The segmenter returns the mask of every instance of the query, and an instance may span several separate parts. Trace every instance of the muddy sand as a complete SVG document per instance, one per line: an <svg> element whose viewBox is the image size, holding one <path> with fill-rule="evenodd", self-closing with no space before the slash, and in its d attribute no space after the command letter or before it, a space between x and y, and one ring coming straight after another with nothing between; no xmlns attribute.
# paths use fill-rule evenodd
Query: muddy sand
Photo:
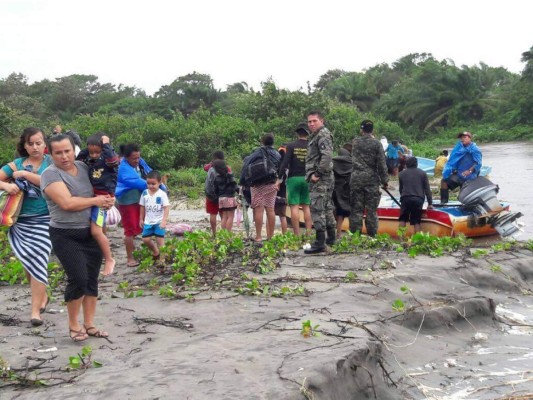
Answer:
<svg viewBox="0 0 533 400"><path fill-rule="evenodd" d="M120 230L109 232L118 261L116 275L101 279L101 292L96 319L97 325L110 333L109 341L93 338L79 344L68 339L66 311L59 291L43 317L45 324L38 328L31 328L28 313L29 291L27 286L0 286L0 355L19 376L46 381L51 387L27 387L0 380L0 399L102 399L340 399L533 399L533 253L525 249L473 258L469 249L439 258L420 256L413 258L391 252L305 256L302 251L288 254L275 272L265 275L245 272L263 284L306 288L304 294L282 298L240 295L230 288L202 290L193 301L161 298L157 289L146 288L147 276L126 268ZM92 346L92 359L102 363L103 367L66 372L69 357L81 352L83 344ZM179 211L172 214L173 222L188 222L198 228L207 228L207 220L202 211ZM142 297L126 298L117 289L118 283L128 280L132 286L144 283ZM302 323L309 320L317 333L306 338L301 334ZM399 299L404 303L404 311L395 311L392 304Z"/></svg>

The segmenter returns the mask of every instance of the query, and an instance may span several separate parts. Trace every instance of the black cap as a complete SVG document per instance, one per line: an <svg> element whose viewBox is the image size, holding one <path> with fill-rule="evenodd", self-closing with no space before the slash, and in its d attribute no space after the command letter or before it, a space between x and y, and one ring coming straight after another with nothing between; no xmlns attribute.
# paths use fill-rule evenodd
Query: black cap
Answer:
<svg viewBox="0 0 533 400"><path fill-rule="evenodd" d="M367 133L371 133L373 130L373 122L370 120L363 120L361 123L360 127L363 131Z"/></svg>
<svg viewBox="0 0 533 400"><path fill-rule="evenodd" d="M303 122L299 124L295 130L295 132L299 134L303 134L308 135L309 133L308 124Z"/></svg>

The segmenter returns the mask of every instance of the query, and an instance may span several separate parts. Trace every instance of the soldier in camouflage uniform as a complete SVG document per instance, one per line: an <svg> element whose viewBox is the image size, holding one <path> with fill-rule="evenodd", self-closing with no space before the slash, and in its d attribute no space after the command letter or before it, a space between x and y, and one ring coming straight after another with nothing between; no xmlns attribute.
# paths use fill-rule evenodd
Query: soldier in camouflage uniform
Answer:
<svg viewBox="0 0 533 400"><path fill-rule="evenodd" d="M316 240L313 244L310 249L305 250L305 254L312 254L324 251L326 247L326 243L330 245L335 244L336 232L336 222L333 213L332 195L334 187L333 164L332 160L333 150L333 141L331 132L324 125L324 119L320 112L313 111L307 115L308 126L311 133L309 137L308 150L306 158L306 179L309 184L311 216L316 234ZM327 243L326 240L326 231L327 233Z"/></svg>
<svg viewBox="0 0 533 400"><path fill-rule="evenodd" d="M362 232L363 224L363 214L366 207L366 217L365 221L366 231L369 236L375 236L378 229L378 222L377 209L379 205L381 194L379 189L380 185L386 189L388 185L388 178L385 154L381 143L373 137L373 123L369 120L365 120L361 123L360 136L353 140L352 156L353 166L350 182L351 193L350 197L351 207L351 213L349 219L351 233Z"/></svg>

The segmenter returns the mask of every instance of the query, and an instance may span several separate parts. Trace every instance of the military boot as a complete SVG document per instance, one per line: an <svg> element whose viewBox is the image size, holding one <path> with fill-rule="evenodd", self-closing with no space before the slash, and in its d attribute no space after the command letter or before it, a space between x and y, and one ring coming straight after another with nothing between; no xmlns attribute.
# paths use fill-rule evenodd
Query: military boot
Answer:
<svg viewBox="0 0 533 400"><path fill-rule="evenodd" d="M326 243L328 246L332 246L335 244L336 240L336 228L327 228L327 236Z"/></svg>
<svg viewBox="0 0 533 400"><path fill-rule="evenodd" d="M444 204L448 203L449 199L449 189L442 189L441 187L440 192L440 204Z"/></svg>
<svg viewBox="0 0 533 400"><path fill-rule="evenodd" d="M304 250L305 255L306 254L314 254L318 253L323 252L325 251L326 247L325 243L326 235L325 231L316 231L316 238L315 242L311 245L311 248Z"/></svg>

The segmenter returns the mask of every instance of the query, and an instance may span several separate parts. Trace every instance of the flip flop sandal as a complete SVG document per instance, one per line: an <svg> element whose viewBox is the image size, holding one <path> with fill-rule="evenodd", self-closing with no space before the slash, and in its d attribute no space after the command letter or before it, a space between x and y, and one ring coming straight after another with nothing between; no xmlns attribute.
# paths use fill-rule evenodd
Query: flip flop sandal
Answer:
<svg viewBox="0 0 533 400"><path fill-rule="evenodd" d="M32 318L31 321L31 325L35 327L43 325L44 321L42 319Z"/></svg>
<svg viewBox="0 0 533 400"><path fill-rule="evenodd" d="M98 338L106 338L110 335L108 333L100 330L95 327L86 327L84 326L86 330L87 335L90 336ZM89 332L93 329L93 333Z"/></svg>
<svg viewBox="0 0 533 400"><path fill-rule="evenodd" d="M127 262L127 267L134 268L139 266L141 264L138 262L136 262L132 264L128 263Z"/></svg>
<svg viewBox="0 0 533 400"><path fill-rule="evenodd" d="M75 342L79 342L87 340L89 336L86 332L70 329L69 330L69 337ZM73 333L76 335L72 336L72 334Z"/></svg>

